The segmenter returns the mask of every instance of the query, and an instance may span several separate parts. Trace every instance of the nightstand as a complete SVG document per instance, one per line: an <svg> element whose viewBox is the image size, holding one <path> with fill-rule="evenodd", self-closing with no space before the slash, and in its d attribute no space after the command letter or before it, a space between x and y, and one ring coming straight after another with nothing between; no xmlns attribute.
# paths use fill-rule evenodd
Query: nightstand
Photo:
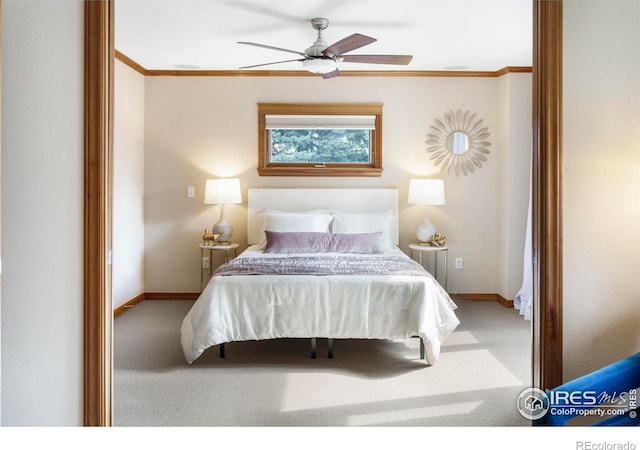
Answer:
<svg viewBox="0 0 640 450"><path fill-rule="evenodd" d="M204 280L204 270L207 269L208 271L208 279L211 278L212 270L212 256L214 251L224 251L224 262L227 262L233 258L237 256L238 243L231 243L227 244L208 245L200 244L199 247L201 251L200 269L201 275L201 291L202 291ZM206 251L210 252L209 253L209 260L208 267L204 267L203 263Z"/></svg>
<svg viewBox="0 0 640 450"><path fill-rule="evenodd" d="M415 253L418 252L418 262L422 265L422 254L425 252L430 252L435 254L434 274L433 274L437 281L438 271L438 254L443 251L444 255L444 289L447 290L448 276L448 246L440 246L440 247L431 245L411 244L409 246L412 252L412 258L416 259L415 258Z"/></svg>

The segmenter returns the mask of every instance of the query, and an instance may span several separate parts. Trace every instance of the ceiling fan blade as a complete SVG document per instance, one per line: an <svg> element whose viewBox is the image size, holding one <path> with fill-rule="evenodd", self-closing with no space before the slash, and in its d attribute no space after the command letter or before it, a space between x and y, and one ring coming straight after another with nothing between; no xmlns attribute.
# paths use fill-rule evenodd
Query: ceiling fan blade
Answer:
<svg viewBox="0 0 640 450"><path fill-rule="evenodd" d="M343 55L341 57L343 62L359 63L382 64L407 65L410 63L413 57L412 55Z"/></svg>
<svg viewBox="0 0 640 450"><path fill-rule="evenodd" d="M257 0L252 2L241 0L227 0L222 2L223 5L237 9L252 15L258 14L277 19L282 24L283 20L291 24L300 23L308 24L309 20L308 17L312 17L331 16L330 11L343 7L347 0L325 0L320 7L321 11L317 10L310 14L300 15L296 15L263 5ZM342 26L359 28L364 27L387 28L399 28L406 27L409 23L396 21L392 22L388 20L382 20L378 21L336 21ZM281 30L282 25L278 26Z"/></svg>
<svg viewBox="0 0 640 450"><path fill-rule="evenodd" d="M325 79L336 77L340 75L340 71L337 69L334 70L334 71L322 74L322 78Z"/></svg>
<svg viewBox="0 0 640 450"><path fill-rule="evenodd" d="M293 60L276 61L278 62L267 63L254 65L239 67L239 69L245 69L258 67L277 64L291 62L300 62L305 60L303 59L291 59Z"/></svg>
<svg viewBox="0 0 640 450"><path fill-rule="evenodd" d="M228 0L228 1L221 2L227 6L233 7L244 11L251 14L261 14L281 20L301 22L301 23L305 22L309 23L307 17L301 17L290 14L284 11L280 11L275 8L271 8L257 2L251 2L239 0Z"/></svg>
<svg viewBox="0 0 640 450"><path fill-rule="evenodd" d="M261 44L251 42L241 41L240 40L239 44L241 44L264 48L281 51L297 54L302 56L306 56L305 53L294 50L287 49Z"/></svg>
<svg viewBox="0 0 640 450"><path fill-rule="evenodd" d="M330 54L336 56L340 56L344 53L346 53L369 44L376 42L376 39L361 34L355 33L331 45L321 52L325 55Z"/></svg>

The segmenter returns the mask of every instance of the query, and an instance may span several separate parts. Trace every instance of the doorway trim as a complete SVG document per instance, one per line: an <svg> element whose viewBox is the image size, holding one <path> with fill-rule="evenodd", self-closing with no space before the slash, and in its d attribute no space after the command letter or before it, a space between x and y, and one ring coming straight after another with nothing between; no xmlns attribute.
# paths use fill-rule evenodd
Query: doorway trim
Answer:
<svg viewBox="0 0 640 450"><path fill-rule="evenodd" d="M563 5L562 0L534 0L533 25L533 115L532 188L532 232L534 268L533 279L533 314L532 385L545 390L562 385L563 363L563 296L562 199L562 87Z"/></svg>
<svg viewBox="0 0 640 450"><path fill-rule="evenodd" d="M111 426L113 421L113 405L112 310L110 253L111 245L111 199L113 120L114 14L112 0L85 1L85 68L84 77L85 100L84 223L84 400L83 421L85 426Z"/></svg>
<svg viewBox="0 0 640 450"><path fill-rule="evenodd" d="M113 422L113 394L111 268L108 259L111 246L111 174L113 123L114 0L85 1L85 202L84 341L84 424L88 426L110 426ZM533 0L533 7L533 166L533 249L535 257L534 272L532 378L534 387L548 389L561 384L562 376L562 151L562 0Z"/></svg>

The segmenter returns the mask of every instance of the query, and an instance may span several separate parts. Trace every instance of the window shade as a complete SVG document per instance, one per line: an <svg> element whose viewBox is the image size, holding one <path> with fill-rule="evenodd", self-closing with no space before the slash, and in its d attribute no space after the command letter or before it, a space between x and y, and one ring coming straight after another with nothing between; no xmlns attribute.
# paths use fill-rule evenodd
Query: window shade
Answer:
<svg viewBox="0 0 640 450"><path fill-rule="evenodd" d="M363 129L374 130L376 115L265 115L265 129L313 129L317 128L334 129Z"/></svg>

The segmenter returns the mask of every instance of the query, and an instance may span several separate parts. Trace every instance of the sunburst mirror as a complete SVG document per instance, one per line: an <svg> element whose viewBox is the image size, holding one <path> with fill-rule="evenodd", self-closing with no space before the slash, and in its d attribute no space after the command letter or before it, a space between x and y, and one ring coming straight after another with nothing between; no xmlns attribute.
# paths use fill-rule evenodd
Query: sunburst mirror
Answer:
<svg viewBox="0 0 640 450"><path fill-rule="evenodd" d="M436 165L442 164L442 170L457 176L461 174L466 175L474 172L476 168L480 168L483 162L487 161L486 155L490 153L488 148L491 144L487 140L490 135L488 128L483 126L483 119L476 119L476 115L468 111L457 110L444 113L444 120L436 119L435 124L430 126L430 131L427 135L427 151Z"/></svg>

